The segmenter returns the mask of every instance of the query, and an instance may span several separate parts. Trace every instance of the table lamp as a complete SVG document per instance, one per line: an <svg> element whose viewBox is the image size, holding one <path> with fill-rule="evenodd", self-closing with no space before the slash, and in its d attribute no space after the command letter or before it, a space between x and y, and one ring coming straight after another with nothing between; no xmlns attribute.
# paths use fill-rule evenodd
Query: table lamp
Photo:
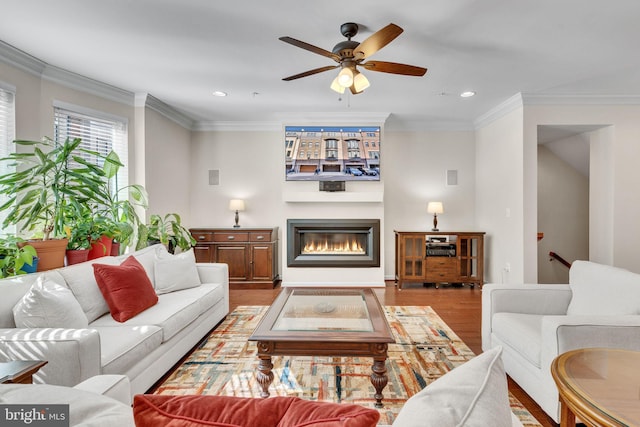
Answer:
<svg viewBox="0 0 640 427"><path fill-rule="evenodd" d="M238 199L232 199L229 203L229 210L234 211L235 211L235 224L232 228L238 228L240 227L239 222L239 211L244 211L245 209L245 205L244 200Z"/></svg>
<svg viewBox="0 0 640 427"><path fill-rule="evenodd" d="M439 231L437 227L437 214L442 214L444 211L442 202L429 202L428 204L427 211L428 213L432 213L434 214L433 221L433 226L432 231Z"/></svg>

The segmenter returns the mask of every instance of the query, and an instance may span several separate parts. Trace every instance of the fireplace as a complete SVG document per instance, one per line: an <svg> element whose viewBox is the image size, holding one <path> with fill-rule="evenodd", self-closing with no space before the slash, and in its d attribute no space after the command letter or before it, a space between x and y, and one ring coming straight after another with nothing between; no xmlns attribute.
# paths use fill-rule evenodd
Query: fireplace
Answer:
<svg viewBox="0 0 640 427"><path fill-rule="evenodd" d="M340 268L363 267L380 267L380 221L376 219L288 219L287 224L287 266L292 267L336 267Z"/></svg>

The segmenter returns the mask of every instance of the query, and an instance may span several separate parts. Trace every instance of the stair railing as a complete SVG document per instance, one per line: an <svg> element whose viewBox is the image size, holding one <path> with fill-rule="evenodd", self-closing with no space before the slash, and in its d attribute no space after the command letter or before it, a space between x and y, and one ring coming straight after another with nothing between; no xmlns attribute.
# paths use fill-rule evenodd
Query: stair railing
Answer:
<svg viewBox="0 0 640 427"><path fill-rule="evenodd" d="M549 252L550 260L551 261L556 260L568 268L572 267L571 266L571 263L567 261L559 255L556 253L552 251Z"/></svg>

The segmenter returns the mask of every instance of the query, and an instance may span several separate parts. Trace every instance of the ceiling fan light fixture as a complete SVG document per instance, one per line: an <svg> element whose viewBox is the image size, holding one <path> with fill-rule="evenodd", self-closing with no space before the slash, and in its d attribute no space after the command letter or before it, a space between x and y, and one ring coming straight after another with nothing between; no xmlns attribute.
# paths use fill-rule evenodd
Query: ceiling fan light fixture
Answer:
<svg viewBox="0 0 640 427"><path fill-rule="evenodd" d="M338 77L336 77L332 82L330 88L336 92L340 94L343 94L345 91L345 87L340 85L338 81Z"/></svg>
<svg viewBox="0 0 640 427"><path fill-rule="evenodd" d="M360 73L361 72L356 71L356 75L354 77L353 82L354 88L357 93L361 92L366 89L370 86L370 83L364 74Z"/></svg>
<svg viewBox="0 0 640 427"><path fill-rule="evenodd" d="M340 85L345 88L350 87L351 87L353 83L354 75L353 70L349 67L343 67L339 73L337 78L338 80L339 85Z"/></svg>

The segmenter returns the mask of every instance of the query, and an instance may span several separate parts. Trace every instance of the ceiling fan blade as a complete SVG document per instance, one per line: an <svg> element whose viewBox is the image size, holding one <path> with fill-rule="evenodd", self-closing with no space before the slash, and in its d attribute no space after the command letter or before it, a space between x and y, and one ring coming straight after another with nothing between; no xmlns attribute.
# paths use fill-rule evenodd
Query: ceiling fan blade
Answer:
<svg viewBox="0 0 640 427"><path fill-rule="evenodd" d="M360 65L368 70L373 71L395 74L407 75L412 76L422 76L426 74L427 70L426 68L410 65L391 62L381 61L369 61Z"/></svg>
<svg viewBox="0 0 640 427"><path fill-rule="evenodd" d="M301 73L287 77L286 77L281 80L288 81L289 81L305 77L319 73L331 70L336 68L340 66L338 65L334 65L336 66L327 66L314 69Z"/></svg>
<svg viewBox="0 0 640 427"><path fill-rule="evenodd" d="M358 45L354 50L354 55L357 60L361 60L370 56L388 44L403 32L402 28L392 23L373 34Z"/></svg>
<svg viewBox="0 0 640 427"><path fill-rule="evenodd" d="M331 58L337 62L340 62L340 56L324 49L315 46L307 43L287 36L279 37L279 40L320 55Z"/></svg>

